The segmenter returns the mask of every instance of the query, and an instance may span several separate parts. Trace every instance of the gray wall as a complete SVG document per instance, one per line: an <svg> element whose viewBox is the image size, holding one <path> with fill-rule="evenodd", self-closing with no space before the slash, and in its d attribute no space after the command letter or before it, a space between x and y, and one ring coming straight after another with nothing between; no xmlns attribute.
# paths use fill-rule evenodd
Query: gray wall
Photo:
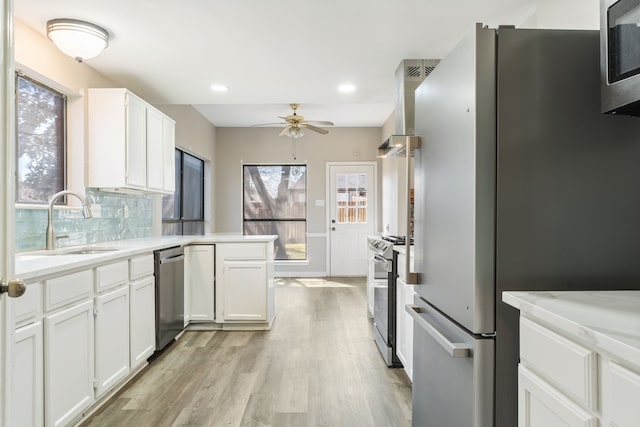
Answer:
<svg viewBox="0 0 640 427"><path fill-rule="evenodd" d="M215 218L215 232L242 232L242 164L287 164L298 163L307 165L307 204L308 262L291 262L287 265L276 265L276 275L320 276L326 274L326 243L327 237L326 210L326 162L367 162L376 161L377 147L382 143L381 128L332 128L327 136L307 131L305 136L295 142L296 159L294 159L294 141L286 137L278 137L279 128L217 128L216 133L215 175L214 177L216 201ZM325 201L325 206L315 206L316 199Z"/></svg>

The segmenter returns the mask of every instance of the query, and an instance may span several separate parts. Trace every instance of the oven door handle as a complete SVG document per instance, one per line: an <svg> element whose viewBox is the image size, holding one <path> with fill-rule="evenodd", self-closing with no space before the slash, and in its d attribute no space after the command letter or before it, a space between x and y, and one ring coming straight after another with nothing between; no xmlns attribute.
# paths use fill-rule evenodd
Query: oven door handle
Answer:
<svg viewBox="0 0 640 427"><path fill-rule="evenodd" d="M471 346L465 343L458 343L452 342L448 339L432 324L421 314L425 311L420 306L410 305L406 305L405 310L409 313L416 323L430 335L443 349L447 351L449 355L455 358L467 358L471 357Z"/></svg>
<svg viewBox="0 0 640 427"><path fill-rule="evenodd" d="M380 255L376 254L374 254L373 261L379 264L383 264L387 265L389 261L390 260L388 260Z"/></svg>

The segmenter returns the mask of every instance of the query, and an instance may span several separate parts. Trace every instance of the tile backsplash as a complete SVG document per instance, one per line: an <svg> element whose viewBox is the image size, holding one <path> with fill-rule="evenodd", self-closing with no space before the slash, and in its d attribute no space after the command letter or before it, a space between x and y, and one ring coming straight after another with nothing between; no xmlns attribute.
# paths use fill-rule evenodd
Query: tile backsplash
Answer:
<svg viewBox="0 0 640 427"><path fill-rule="evenodd" d="M89 205L100 205L100 216L87 219L83 218L81 209L54 209L54 227L55 233L58 238L55 243L56 247L60 247L151 236L153 198L149 195L135 195L103 192L95 189L87 189L85 195L86 200ZM16 252L45 249L47 218L47 207L28 208L17 208L15 213L16 223Z"/></svg>

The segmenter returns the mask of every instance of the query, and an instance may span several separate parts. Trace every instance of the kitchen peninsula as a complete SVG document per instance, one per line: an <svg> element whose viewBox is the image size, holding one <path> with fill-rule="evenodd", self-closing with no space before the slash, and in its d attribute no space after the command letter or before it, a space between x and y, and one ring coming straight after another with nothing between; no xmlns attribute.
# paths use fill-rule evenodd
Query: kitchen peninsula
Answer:
<svg viewBox="0 0 640 427"><path fill-rule="evenodd" d="M16 377L26 379L16 391L15 425L64 425L75 424L88 416L144 368L155 349L155 324L154 251L177 246L185 246L186 266L190 265L190 248L204 248L205 252L199 251L199 264L209 268L199 269L197 274L185 267L184 308L186 327L191 317L191 302L195 300L198 308L206 307L212 314L209 319L198 318L200 328L204 322L209 329L269 329L275 316L274 299L273 242L277 236L245 236L237 234L213 234L204 236L177 236L114 241L90 245L16 254L15 274L26 282L27 291L22 297L11 300L15 322ZM205 287L210 288L208 301L201 298Z"/></svg>

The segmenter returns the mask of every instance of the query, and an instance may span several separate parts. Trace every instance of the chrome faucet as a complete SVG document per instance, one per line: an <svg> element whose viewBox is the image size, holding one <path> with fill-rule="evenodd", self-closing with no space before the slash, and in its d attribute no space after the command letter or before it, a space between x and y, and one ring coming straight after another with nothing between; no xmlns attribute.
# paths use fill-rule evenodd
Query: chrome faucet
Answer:
<svg viewBox="0 0 640 427"><path fill-rule="evenodd" d="M83 218L92 218L91 212L82 196L74 192L68 190L64 190L55 194L49 199L48 212L48 222L46 232L46 250L50 250L54 249L55 243L54 244L55 238L53 224L53 210L55 201L62 196L67 195L73 195L79 199L83 210Z"/></svg>

